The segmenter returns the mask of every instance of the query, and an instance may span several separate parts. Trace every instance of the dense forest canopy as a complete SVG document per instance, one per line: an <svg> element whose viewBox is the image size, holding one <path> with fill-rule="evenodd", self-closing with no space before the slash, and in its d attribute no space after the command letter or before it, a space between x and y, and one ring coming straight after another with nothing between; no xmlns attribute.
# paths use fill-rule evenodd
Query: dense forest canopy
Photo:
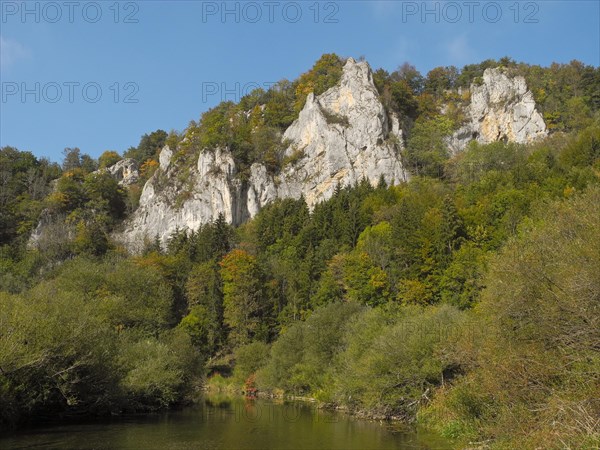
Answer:
<svg viewBox="0 0 600 450"><path fill-rule="evenodd" d="M225 102L208 111L182 133L153 131L123 154L141 164L141 181L123 188L103 169L117 162L121 155L109 150L96 161L76 149L66 149L62 166L10 147L0 149L0 405L0 425L11 426L45 418L151 410L185 402L199 386L311 396L325 403L426 424L458 442L489 441L500 447L565 446L589 448L600 443L600 279L600 69L574 62L542 68L504 59L463 67L439 67L424 76L407 63L394 72L374 71L374 81L386 109L399 115L408 136L404 157L414 174L410 181L393 187L364 181L353 186L338 186L333 197L309 210L303 198L276 200L245 225L233 229L222 216L194 231L179 230L164 249L158 241L148 242L142 254L130 255L110 235L136 207L143 184L157 170L159 149L169 144L182 174L203 148L229 147L243 174L253 162L262 162L274 174L286 165L280 136L298 115L309 92L322 93L339 81L343 59L326 54L295 82L282 81L270 91L255 90L238 103ZM528 145L500 142L484 145L472 142L464 152L450 157L443 139L462 122L460 105L468 100L468 86L480 82L484 69L499 66L525 77L551 132L547 139ZM27 242L40 219L50 232L33 247Z"/></svg>

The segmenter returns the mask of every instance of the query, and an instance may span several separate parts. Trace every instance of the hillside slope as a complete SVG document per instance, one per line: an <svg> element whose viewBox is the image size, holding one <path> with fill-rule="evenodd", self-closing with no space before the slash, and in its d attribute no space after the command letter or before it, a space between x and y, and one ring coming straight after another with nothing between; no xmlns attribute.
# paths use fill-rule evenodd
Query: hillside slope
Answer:
<svg viewBox="0 0 600 450"><path fill-rule="evenodd" d="M248 174L242 175L229 148L203 148L194 167L189 167L185 187L177 181L182 167L172 159L176 150L166 146L160 154L160 168L144 186L139 207L126 223L118 237L131 251L138 251L147 241L158 237L163 244L175 230L187 229L194 230L222 215L230 223L238 225L255 216L260 209L277 198L305 198L310 209L318 202L331 198L337 186L352 185L365 178L374 186L383 178L389 186L406 181L410 175L403 165L402 151L405 145L400 117L383 106L368 63L349 58L345 63L339 83L320 95L309 94L300 115L284 132L282 138L286 163L277 174L270 173L263 163L253 163ZM523 77L509 77L499 69L486 69L481 86L471 86L471 102L463 108L466 121L448 140L449 150L461 151L472 138L485 143L501 140L525 144L547 135L546 126Z"/></svg>

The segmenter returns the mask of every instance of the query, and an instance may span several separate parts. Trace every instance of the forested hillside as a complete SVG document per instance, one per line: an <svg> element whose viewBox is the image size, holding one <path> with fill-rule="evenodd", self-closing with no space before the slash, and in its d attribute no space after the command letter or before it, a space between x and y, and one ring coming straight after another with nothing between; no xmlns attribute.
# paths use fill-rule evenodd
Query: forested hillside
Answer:
<svg viewBox="0 0 600 450"><path fill-rule="evenodd" d="M594 448L600 441L600 69L575 62L543 68L516 63L507 58L462 68L437 68L423 76L409 64L392 73L375 71L374 80L385 108L401 116L407 144L401 157L413 174L410 181L389 187L383 178L376 187L366 181L336 188L333 197L310 210L303 198L275 200L244 225L233 227L222 217L193 231L181 230L172 235L166 247L149 240L140 254L130 254L111 236L137 207L142 186L159 167L159 152L166 143L174 148L183 202L189 167L203 147L230 147L243 175L258 160L275 173L290 162L282 157L281 133L297 117L309 92L322 93L338 81L343 63L336 55L326 55L295 82L281 81L281 89L254 92L237 103L221 103L181 133L152 132L123 154L139 162L140 180L125 187L104 170L119 160L120 154L108 150L97 161L75 149L66 149L62 166L7 146L0 150L0 423L4 427L50 419L154 410L185 403L202 387L315 398L324 404L374 416L423 423L461 444L481 442L500 448ZM455 156L448 151L446 137L460 126L463 89L477 83L487 67L500 67L525 76L551 134L529 146L501 141L485 145L474 142ZM40 222L47 232L33 244L29 238Z"/></svg>

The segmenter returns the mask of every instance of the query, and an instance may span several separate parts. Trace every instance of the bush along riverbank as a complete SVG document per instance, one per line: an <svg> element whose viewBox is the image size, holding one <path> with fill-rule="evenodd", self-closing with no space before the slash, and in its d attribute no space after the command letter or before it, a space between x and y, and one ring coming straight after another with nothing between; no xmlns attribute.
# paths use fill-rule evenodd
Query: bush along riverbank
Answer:
<svg viewBox="0 0 600 450"><path fill-rule="evenodd" d="M322 407L344 410L363 418L401 421L425 426L460 445L486 445L502 448L533 448L543 442L544 448L596 448L600 443L600 352L600 310L600 190L595 187L580 195L546 204L537 209L500 251L489 258L487 272L482 278L481 299L474 308L463 310L451 305L416 305L384 304L372 307L349 301L334 302L315 309L305 320L288 325L273 344L254 342L238 347L233 354L233 371L230 377L209 377L208 386L261 395L315 401Z"/></svg>
<svg viewBox="0 0 600 450"><path fill-rule="evenodd" d="M101 261L80 258L63 264L37 286L18 294L0 293L0 405L0 425L6 428L35 423L63 421L135 412L150 412L187 402L202 374L202 359L187 333L171 326L174 292L156 268L115 257Z"/></svg>
<svg viewBox="0 0 600 450"><path fill-rule="evenodd" d="M343 410L364 418L399 420L414 422L419 405L425 403L434 388L453 378L459 366L447 356L456 346L464 327L468 326L466 314L453 307L445 306L433 308L392 306L369 308L353 302L341 302L328 305L315 311L307 320L289 327L272 346L256 342L238 348L234 354L235 364L231 377L225 378L219 374L208 378L207 389L213 391L253 394L317 402L321 407Z"/></svg>

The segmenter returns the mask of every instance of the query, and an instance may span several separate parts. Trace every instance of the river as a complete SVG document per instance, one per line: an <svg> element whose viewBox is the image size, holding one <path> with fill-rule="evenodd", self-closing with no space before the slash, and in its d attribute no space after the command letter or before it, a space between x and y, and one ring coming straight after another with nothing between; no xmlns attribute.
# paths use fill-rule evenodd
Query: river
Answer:
<svg viewBox="0 0 600 450"><path fill-rule="evenodd" d="M443 450L452 448L440 438L423 432L382 423L355 419L344 413L320 410L309 404L298 402L280 402L221 397L207 399L193 407L159 414L121 417L108 421L38 427L0 437L0 448L138 449L341 449L345 450L390 449L430 449Z"/></svg>

